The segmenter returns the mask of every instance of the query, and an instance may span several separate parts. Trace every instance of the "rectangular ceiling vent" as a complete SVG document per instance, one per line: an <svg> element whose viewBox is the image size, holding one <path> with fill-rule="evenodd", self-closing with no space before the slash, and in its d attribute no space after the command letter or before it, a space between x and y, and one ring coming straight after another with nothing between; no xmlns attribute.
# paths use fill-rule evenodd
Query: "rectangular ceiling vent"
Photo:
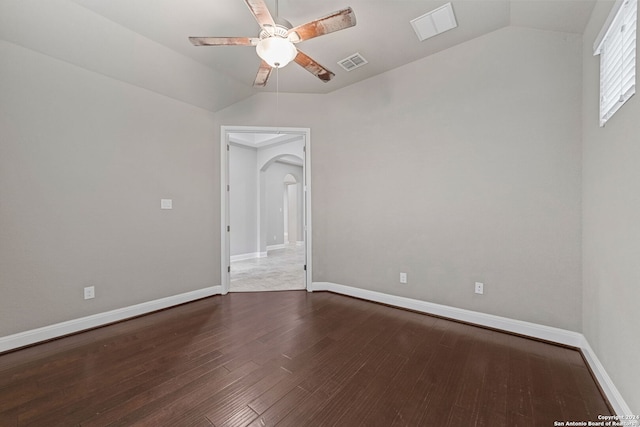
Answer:
<svg viewBox="0 0 640 427"><path fill-rule="evenodd" d="M410 21L410 22L420 41L422 41L441 33L457 27L457 24L451 3L448 3L436 9Z"/></svg>
<svg viewBox="0 0 640 427"><path fill-rule="evenodd" d="M356 53L342 60L338 61L338 63L341 67L347 71L351 71L364 65L369 62L363 58L359 53Z"/></svg>

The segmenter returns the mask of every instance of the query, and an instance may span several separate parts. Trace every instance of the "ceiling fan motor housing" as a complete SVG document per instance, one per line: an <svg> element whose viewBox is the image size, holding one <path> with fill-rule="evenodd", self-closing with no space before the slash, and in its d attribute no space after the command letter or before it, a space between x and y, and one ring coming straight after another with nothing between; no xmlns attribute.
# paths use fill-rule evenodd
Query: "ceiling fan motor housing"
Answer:
<svg viewBox="0 0 640 427"><path fill-rule="evenodd" d="M274 17L273 20L276 25L274 26L276 27L268 26L262 29L259 35L259 38L262 39L274 36L278 36L283 38L287 38L287 34L290 29L293 28L292 24L284 18Z"/></svg>

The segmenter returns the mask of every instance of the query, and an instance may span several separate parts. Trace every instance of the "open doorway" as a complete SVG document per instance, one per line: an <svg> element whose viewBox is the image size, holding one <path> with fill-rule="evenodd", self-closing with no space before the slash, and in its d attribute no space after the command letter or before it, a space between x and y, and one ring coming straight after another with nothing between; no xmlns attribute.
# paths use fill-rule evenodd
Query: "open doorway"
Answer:
<svg viewBox="0 0 640 427"><path fill-rule="evenodd" d="M221 277L223 292L298 289L309 289L311 284L310 184L309 129L238 127L223 126L221 132L221 196L222 267Z"/></svg>

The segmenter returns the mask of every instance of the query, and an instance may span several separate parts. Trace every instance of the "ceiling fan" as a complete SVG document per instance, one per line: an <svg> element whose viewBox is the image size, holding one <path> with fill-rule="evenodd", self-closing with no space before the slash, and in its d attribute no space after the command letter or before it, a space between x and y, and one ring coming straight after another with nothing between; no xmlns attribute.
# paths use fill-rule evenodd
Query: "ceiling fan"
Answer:
<svg viewBox="0 0 640 427"><path fill-rule="evenodd" d="M262 61L254 82L254 86L265 86L273 68L282 68L292 60L301 66L324 82L328 82L335 74L298 49L294 44L333 32L354 26L356 22L355 14L350 7L335 12L323 17L299 26L293 27L290 22L277 16L272 16L263 0L244 0L261 28L259 37L189 37L190 42L196 46L255 46L258 55Z"/></svg>

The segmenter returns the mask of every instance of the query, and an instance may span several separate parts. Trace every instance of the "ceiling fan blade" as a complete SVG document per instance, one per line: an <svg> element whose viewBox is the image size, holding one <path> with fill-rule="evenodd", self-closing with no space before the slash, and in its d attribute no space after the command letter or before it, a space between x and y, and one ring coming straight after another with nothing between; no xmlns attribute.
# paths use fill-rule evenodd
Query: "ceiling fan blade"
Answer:
<svg viewBox="0 0 640 427"><path fill-rule="evenodd" d="M299 50L298 49L298 53L294 60L298 64L304 68L308 71L316 76L325 83L332 79L335 75L335 74L318 63L310 57Z"/></svg>
<svg viewBox="0 0 640 427"><path fill-rule="evenodd" d="M189 37L189 41L195 46L220 46L229 45L252 46L256 46L260 40L259 38L241 37Z"/></svg>
<svg viewBox="0 0 640 427"><path fill-rule="evenodd" d="M273 18L266 5L264 0L244 0L251 11L259 25L263 28L266 26L275 27L275 24Z"/></svg>
<svg viewBox="0 0 640 427"><path fill-rule="evenodd" d="M266 86L269 77L272 70L271 66L263 60L259 68L253 85L262 87Z"/></svg>
<svg viewBox="0 0 640 427"><path fill-rule="evenodd" d="M338 11L310 22L293 28L288 31L290 41L295 43L347 28L356 25L356 17L350 6L348 8Z"/></svg>

